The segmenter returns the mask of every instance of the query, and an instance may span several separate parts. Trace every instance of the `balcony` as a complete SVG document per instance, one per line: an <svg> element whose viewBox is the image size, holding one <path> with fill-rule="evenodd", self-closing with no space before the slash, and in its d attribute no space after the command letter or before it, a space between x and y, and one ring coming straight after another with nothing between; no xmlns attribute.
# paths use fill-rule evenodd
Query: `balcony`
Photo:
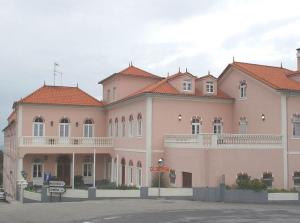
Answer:
<svg viewBox="0 0 300 223"><path fill-rule="evenodd" d="M201 148L205 149L209 148L214 149L225 148L232 149L255 148L259 149L270 148L279 148L279 149L283 147L282 142L282 135L262 134L199 134L197 135L166 135L164 138L164 143L165 147L170 148Z"/></svg>
<svg viewBox="0 0 300 223"><path fill-rule="evenodd" d="M113 147L113 138L109 137L65 137L67 138L61 137L55 137L51 136L47 137L40 137L24 136L19 138L19 146L22 147L74 147L107 147Z"/></svg>

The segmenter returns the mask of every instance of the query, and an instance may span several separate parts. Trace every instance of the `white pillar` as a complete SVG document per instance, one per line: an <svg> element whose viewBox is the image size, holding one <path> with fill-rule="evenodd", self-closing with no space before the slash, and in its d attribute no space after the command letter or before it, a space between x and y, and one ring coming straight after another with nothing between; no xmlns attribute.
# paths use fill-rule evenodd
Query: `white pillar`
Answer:
<svg viewBox="0 0 300 223"><path fill-rule="evenodd" d="M75 154L73 151L72 158L72 189L74 189L75 185L74 186L75 180L75 175L74 177L75 173L74 175L75 169Z"/></svg>
<svg viewBox="0 0 300 223"><path fill-rule="evenodd" d="M111 176L111 182L113 182L115 177L114 176L114 160L115 159L111 158L111 173L110 178Z"/></svg>
<svg viewBox="0 0 300 223"><path fill-rule="evenodd" d="M283 149L283 169L284 189L288 189L288 150L287 131L287 95L284 93L282 93L281 96L281 130Z"/></svg>
<svg viewBox="0 0 300 223"><path fill-rule="evenodd" d="M117 162L116 169L117 167L116 176L116 184L118 187L119 183L119 156L117 153Z"/></svg>
<svg viewBox="0 0 300 223"><path fill-rule="evenodd" d="M23 170L23 158L24 157L18 159L18 177L17 175L18 179L19 180L23 180L22 172Z"/></svg>
<svg viewBox="0 0 300 223"><path fill-rule="evenodd" d="M146 102L146 159L145 172L146 176L145 183L146 186L151 186L151 175L150 168L152 164L152 97L147 97Z"/></svg>
<svg viewBox="0 0 300 223"><path fill-rule="evenodd" d="M94 155L93 170L93 186L94 188L96 184L95 180L96 182L96 171L95 173L96 167L96 150L94 147Z"/></svg>

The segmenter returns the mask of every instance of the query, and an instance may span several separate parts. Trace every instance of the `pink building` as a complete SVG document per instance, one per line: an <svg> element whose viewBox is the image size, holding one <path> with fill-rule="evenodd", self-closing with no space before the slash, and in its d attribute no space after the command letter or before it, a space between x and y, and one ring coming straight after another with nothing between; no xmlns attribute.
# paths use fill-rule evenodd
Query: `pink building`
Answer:
<svg viewBox="0 0 300 223"><path fill-rule="evenodd" d="M170 186L187 187L216 186L224 174L228 185L233 184L238 173L246 172L253 178L265 178L267 172L273 177L265 179L275 188L293 188L299 185L300 161L300 48L297 53L298 70L294 71L279 67L237 62L230 63L218 78L209 74L200 78L186 71L177 73L166 78L159 77L131 65L127 68L106 78L98 83L103 85L103 101L99 101L87 94L77 87L43 86L24 98L14 103L12 113L8 119L8 126L4 129L5 139L4 162L4 187L15 198L17 181L23 178L24 172L28 181L36 185L42 185L44 173L48 173L66 182L68 186L74 187L74 176L82 176L85 184L94 186L105 179L121 185L151 186L152 178L150 167L156 166L159 158L163 158L166 165L172 169Z"/></svg>

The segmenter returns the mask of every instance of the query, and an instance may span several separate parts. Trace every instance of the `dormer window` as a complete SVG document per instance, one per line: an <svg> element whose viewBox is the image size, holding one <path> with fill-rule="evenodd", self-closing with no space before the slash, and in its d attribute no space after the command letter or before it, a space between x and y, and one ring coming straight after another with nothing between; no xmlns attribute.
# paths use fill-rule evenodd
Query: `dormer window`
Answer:
<svg viewBox="0 0 300 223"><path fill-rule="evenodd" d="M213 93L214 93L214 85L212 81L208 81L207 83L206 81L206 92L210 94Z"/></svg>
<svg viewBox="0 0 300 223"><path fill-rule="evenodd" d="M190 80L184 80L183 83L183 91L192 91L192 81Z"/></svg>
<svg viewBox="0 0 300 223"><path fill-rule="evenodd" d="M246 92L247 84L245 80L241 81L240 82L239 88L240 90L240 98L242 99L246 98Z"/></svg>

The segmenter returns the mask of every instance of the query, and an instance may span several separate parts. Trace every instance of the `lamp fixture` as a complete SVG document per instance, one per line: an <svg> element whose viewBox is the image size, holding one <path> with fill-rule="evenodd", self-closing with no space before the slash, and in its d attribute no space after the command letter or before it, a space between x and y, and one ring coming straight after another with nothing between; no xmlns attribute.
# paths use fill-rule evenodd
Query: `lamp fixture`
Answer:
<svg viewBox="0 0 300 223"><path fill-rule="evenodd" d="M265 121L266 117L264 116L266 115L262 113L261 116L262 121Z"/></svg>
<svg viewBox="0 0 300 223"><path fill-rule="evenodd" d="M178 116L178 121L181 121L182 119L182 115L180 113Z"/></svg>

